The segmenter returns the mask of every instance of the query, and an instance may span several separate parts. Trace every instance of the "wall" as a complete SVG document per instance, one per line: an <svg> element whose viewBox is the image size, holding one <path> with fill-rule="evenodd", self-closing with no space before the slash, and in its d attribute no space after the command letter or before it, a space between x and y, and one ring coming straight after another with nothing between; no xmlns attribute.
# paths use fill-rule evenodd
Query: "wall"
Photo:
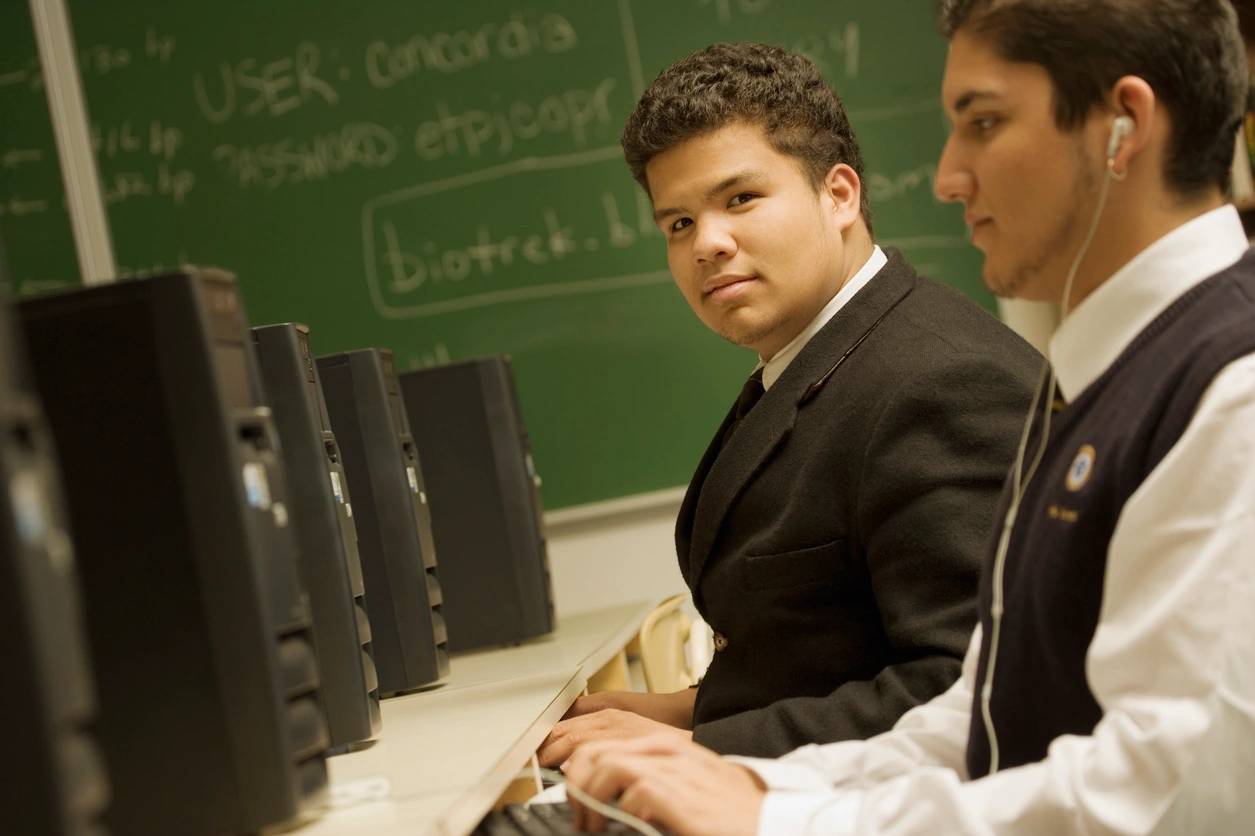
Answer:
<svg viewBox="0 0 1255 836"><path fill-rule="evenodd" d="M659 601L672 594L687 591L677 565L673 535L675 520L683 493L681 488L623 500L549 513L545 516L556 608L560 616L641 600Z"/></svg>

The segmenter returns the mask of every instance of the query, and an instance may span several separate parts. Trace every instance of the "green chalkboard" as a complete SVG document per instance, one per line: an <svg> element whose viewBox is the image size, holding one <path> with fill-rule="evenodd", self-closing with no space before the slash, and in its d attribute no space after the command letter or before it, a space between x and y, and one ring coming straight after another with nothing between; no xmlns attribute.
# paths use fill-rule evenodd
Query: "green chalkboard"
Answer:
<svg viewBox="0 0 1255 836"><path fill-rule="evenodd" d="M549 509L684 484L754 358L704 330L670 282L661 238L649 220L650 207L621 162L617 134L643 86L671 61L711 41L752 39L778 43L810 54L843 96L864 147L877 234L881 242L899 246L924 270L990 304L979 284L977 259L964 243L961 216L931 197L931 178L945 128L937 97L944 52L928 3L909 0L546 0L542 3L231 0L204 5L135 0L122 5L69 0L117 260L124 274L185 262L220 265L237 273L251 321L304 320L320 353L374 344L394 348L400 369L494 353L511 354ZM71 280L77 272L26 5L13 2L0 11L0 218L18 288L30 292Z"/></svg>
<svg viewBox="0 0 1255 836"><path fill-rule="evenodd" d="M65 211L62 182L27 3L0 3L0 231L4 235L6 262L13 283L20 292L31 293L77 283L77 264L68 216Z"/></svg>

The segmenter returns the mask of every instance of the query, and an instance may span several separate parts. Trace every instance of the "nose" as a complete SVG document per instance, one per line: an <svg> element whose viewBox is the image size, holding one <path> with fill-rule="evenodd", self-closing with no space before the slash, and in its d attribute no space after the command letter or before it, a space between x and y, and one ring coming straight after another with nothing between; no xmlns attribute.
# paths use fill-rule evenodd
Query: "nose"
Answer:
<svg viewBox="0 0 1255 836"><path fill-rule="evenodd" d="M699 220L694 241L693 254L697 261L717 264L735 255L737 251L737 243L730 223L721 218L708 216Z"/></svg>
<svg viewBox="0 0 1255 836"><path fill-rule="evenodd" d="M974 186L974 179L970 171L960 163L958 152L954 146L954 138L952 134L947 140L940 157L934 183L934 194L942 202L966 202L970 199Z"/></svg>

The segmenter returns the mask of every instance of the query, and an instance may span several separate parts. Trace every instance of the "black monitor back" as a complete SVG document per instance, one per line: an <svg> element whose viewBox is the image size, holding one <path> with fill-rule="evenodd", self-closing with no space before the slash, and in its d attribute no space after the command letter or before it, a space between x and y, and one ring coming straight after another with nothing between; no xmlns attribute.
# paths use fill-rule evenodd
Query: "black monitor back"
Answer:
<svg viewBox="0 0 1255 836"><path fill-rule="evenodd" d="M82 622L75 557L65 521L54 452L37 397L31 388L13 329L9 298L0 284L0 484L6 487L0 494L0 659L4 660L4 684L0 689L0 720L3 724L5 757L23 779L9 778L0 783L0 831L58 836L85 833L99 827L110 794L103 759L92 729L97 707Z"/></svg>
<svg viewBox="0 0 1255 836"><path fill-rule="evenodd" d="M433 533L440 562L450 649L457 651L515 642L547 634L555 628L552 590L536 475L508 358L500 356L407 372L400 376L402 392L430 491Z"/></svg>
<svg viewBox="0 0 1255 836"><path fill-rule="evenodd" d="M442 611L443 596L437 574L436 554L421 466L402 401L390 350L365 349L317 358L317 364L332 425L340 444L352 496L366 591L366 599L381 695L388 696L436 683L449 671L447 633Z"/></svg>
<svg viewBox="0 0 1255 836"><path fill-rule="evenodd" d="M94 287L25 301L20 305L34 373L60 455L71 522L76 537L90 647L100 695L100 734L115 795L106 823L119 834L242 834L308 814L326 789L325 751L328 741L304 596L297 578L281 473L268 410L264 408L249 336L234 281L217 271L194 271Z"/></svg>
<svg viewBox="0 0 1255 836"><path fill-rule="evenodd" d="M269 404L279 436L289 487L293 524L299 545L301 574L310 597L314 634L332 747L338 751L375 738L381 728L378 686L352 507L340 450L330 424L318 374L311 352L307 325L286 323L253 328L253 335Z"/></svg>

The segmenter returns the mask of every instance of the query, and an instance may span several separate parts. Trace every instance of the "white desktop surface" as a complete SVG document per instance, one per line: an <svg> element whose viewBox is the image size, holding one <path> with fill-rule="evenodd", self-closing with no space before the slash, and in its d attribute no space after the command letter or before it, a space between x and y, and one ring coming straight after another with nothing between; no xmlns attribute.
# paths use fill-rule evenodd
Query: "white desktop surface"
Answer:
<svg viewBox="0 0 1255 836"><path fill-rule="evenodd" d="M634 637L653 603L637 603L561 618L552 635L514 647L454 654L446 683L424 691L382 701L383 730L371 748L330 758L331 806L319 819L294 831L294 836L394 836L421 834L464 834L470 832L504 790L593 675Z"/></svg>
<svg viewBox="0 0 1255 836"><path fill-rule="evenodd" d="M458 653L453 656L450 675L444 688L452 689L550 672L582 668L586 677L595 673L615 656L637 633L642 622L655 605L647 601L629 604L561 618L555 631L548 636L508 648Z"/></svg>

